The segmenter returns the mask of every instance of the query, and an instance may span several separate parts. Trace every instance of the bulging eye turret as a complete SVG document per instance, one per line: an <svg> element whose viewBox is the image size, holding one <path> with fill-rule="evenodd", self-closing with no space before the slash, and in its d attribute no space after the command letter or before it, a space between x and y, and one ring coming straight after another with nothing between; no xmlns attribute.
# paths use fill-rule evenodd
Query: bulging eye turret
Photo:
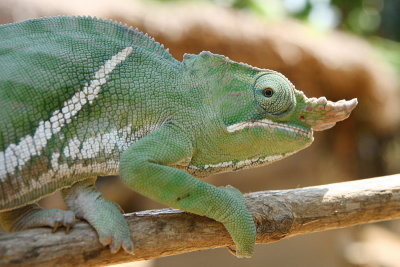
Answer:
<svg viewBox="0 0 400 267"><path fill-rule="evenodd" d="M294 109L296 103L296 99L294 93L294 87L283 75L276 73L268 73L258 77L254 85L254 94L256 100L268 114L276 116L281 116L285 115Z"/></svg>

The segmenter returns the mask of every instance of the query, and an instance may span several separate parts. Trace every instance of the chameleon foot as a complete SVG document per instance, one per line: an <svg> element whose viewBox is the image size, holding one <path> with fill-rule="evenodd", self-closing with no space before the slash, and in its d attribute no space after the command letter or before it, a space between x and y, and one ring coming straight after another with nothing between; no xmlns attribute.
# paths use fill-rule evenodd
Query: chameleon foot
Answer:
<svg viewBox="0 0 400 267"><path fill-rule="evenodd" d="M226 218L221 221L232 237L235 244L235 249L231 247L227 247L228 250L237 257L242 258L248 258L252 256L254 249L256 235L256 231L254 222L246 206L244 198L241 192L235 188L228 185L228 186L218 188L225 191L229 195L230 203L229 207L233 207L233 209L227 212Z"/></svg>
<svg viewBox="0 0 400 267"><path fill-rule="evenodd" d="M127 252L134 255L134 248L127 222L121 213L120 207L116 204L102 197L100 192L95 189L94 185L90 185L83 183L79 183L64 191L65 200L69 208L74 211L77 217L86 220L97 232L99 236L99 242L105 246L109 245L112 254L118 252L121 247Z"/></svg>
<svg viewBox="0 0 400 267"><path fill-rule="evenodd" d="M33 204L21 208L5 212L0 213L0 222L3 227L6 231L17 231L25 229L46 226L52 227L54 233L60 226L65 227L67 233L70 229L75 223L75 216L72 211L68 211L57 209L44 209L40 208L37 204Z"/></svg>

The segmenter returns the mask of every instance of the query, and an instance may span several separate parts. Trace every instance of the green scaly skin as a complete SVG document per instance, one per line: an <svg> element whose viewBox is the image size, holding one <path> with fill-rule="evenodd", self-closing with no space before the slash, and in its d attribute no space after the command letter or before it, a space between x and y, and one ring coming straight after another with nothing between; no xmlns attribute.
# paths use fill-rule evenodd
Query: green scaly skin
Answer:
<svg viewBox="0 0 400 267"><path fill-rule="evenodd" d="M116 205L102 197L93 186L96 176L119 174L124 182L134 190L150 198L175 208L212 218L224 224L235 244L237 257L251 257L254 248L256 232L254 223L241 193L233 187L216 187L196 178L215 173L259 166L284 158L310 145L313 141L312 130L323 130L346 118L357 104L357 100L333 102L322 99L308 98L294 87L281 73L231 61L223 56L205 52L195 55L185 55L182 62L175 60L161 45L142 33L114 22L87 17L57 17L39 19L0 26L0 171L0 223L10 231L43 225L53 227L74 225L72 213L88 221L98 232L101 243L110 246L112 253L122 247L132 254L133 248L128 226ZM32 204L58 190L62 190L70 211L53 210L48 212Z"/></svg>

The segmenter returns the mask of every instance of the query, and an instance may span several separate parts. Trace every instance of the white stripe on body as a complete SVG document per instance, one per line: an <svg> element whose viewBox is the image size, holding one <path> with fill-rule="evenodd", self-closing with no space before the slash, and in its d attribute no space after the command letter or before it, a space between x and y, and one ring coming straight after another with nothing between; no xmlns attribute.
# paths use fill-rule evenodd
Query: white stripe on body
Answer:
<svg viewBox="0 0 400 267"><path fill-rule="evenodd" d="M140 130L134 131L130 125L118 130L114 129L102 134L98 134L88 138L81 142L77 137L73 137L64 148L61 153L52 153L50 161L51 165L51 169L43 173L36 179L30 179L28 184L22 183L19 185L18 192L8 196L7 201L12 201L19 198L28 192L42 188L57 180L62 180L66 177L70 177L73 175L78 175L86 174L95 175L99 174L106 175L118 175L119 160L109 159L103 162L98 162L94 161L87 165L81 162L70 164L64 163L60 164L59 159L62 155L71 159L86 159L95 158L102 152L107 154L111 153L115 150L124 151L133 143L137 141L144 136L150 133L162 125L163 123L159 124L152 124ZM0 207L7 204L4 200L0 199ZM76 180L70 182L76 182Z"/></svg>
<svg viewBox="0 0 400 267"><path fill-rule="evenodd" d="M0 198L0 207L6 207L10 203L17 199L21 199L22 196L26 197L26 193L28 193L38 189L43 188L55 181L57 181L53 179L55 176L61 178L68 176L75 170L79 170L79 173L96 174L118 174L119 163L118 161L110 160L105 162L99 163L95 162L90 165L85 166L81 163L76 163L70 166L67 164L61 164L55 163L58 169L52 169L42 174L36 179L30 179L28 184L20 183L18 190L12 194L8 195L6 199ZM27 201L24 205L38 201L36 199L32 199ZM53 190L49 192L43 192L46 193L40 197L43 197L54 192ZM60 154L53 156L54 161ZM71 182L70 180L71 184L80 180L76 180ZM57 188L61 190L61 187Z"/></svg>
<svg viewBox="0 0 400 267"><path fill-rule="evenodd" d="M152 124L140 130L134 131L131 125L127 125L126 127L119 129L112 129L107 132L98 134L90 137L85 138L85 140L81 141L76 137L72 138L64 148L62 153L66 157L73 159L93 159L97 157L101 152L105 154L111 154L114 150L121 151L125 151L130 145L146 135L152 132L164 123L159 124Z"/></svg>
<svg viewBox="0 0 400 267"><path fill-rule="evenodd" d="M126 47L118 53L105 62L94 75L93 80L83 88L83 90L76 93L68 100L63 103L63 107L59 110L54 111L51 117L46 121L40 121L38 127L33 136L28 135L21 138L20 142L17 144L10 144L5 150L0 152L0 182L4 181L8 174L14 174L17 168L21 168L30 160L32 156L39 155L46 146L49 139L54 135L60 132L62 127L70 123L73 117L82 109L85 104L92 104L94 100L98 97L101 90L101 86L107 82L108 75L115 69L117 65L124 61L133 51L133 47ZM56 162L54 158L52 162Z"/></svg>

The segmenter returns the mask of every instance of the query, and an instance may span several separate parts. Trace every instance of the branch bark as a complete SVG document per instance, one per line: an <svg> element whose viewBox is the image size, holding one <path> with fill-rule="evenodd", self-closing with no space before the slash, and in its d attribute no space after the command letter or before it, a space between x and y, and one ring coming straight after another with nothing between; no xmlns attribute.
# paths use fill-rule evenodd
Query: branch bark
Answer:
<svg viewBox="0 0 400 267"><path fill-rule="evenodd" d="M0 266L97 266L142 260L205 249L227 246L232 245L232 241L222 225L210 219L171 209L163 209L133 213L126 215L133 237L137 255L133 256L122 252L112 255L107 248L103 248L97 240L97 236L93 229L86 223L78 223L68 235L63 232L52 233L49 229L35 229L14 233L0 235ZM389 176L325 185L287 190L257 192L245 195L248 206L253 215L257 225L257 243L270 243L281 239L298 235L378 221L400 218L400 174Z"/></svg>

